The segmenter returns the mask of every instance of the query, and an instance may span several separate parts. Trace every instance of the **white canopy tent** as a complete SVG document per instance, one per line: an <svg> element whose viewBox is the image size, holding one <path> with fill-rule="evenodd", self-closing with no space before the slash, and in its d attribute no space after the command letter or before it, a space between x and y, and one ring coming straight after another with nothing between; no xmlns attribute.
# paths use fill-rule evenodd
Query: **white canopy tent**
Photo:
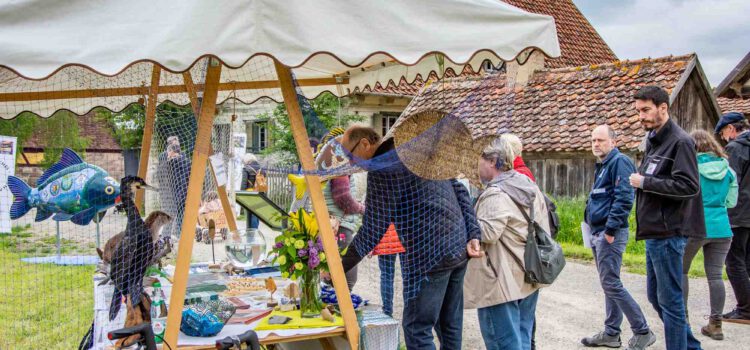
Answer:
<svg viewBox="0 0 750 350"><path fill-rule="evenodd" d="M216 103L235 96L247 104L264 97L285 102L304 170L315 169L293 82L294 76L304 96L311 98L326 90L341 96L356 88L409 80L448 68L460 73L467 64L477 71L483 61L511 60L529 47L555 58L560 52L553 18L526 12L496 0L406 0L382 2L349 1L189 0L174 2L146 0L119 2L80 0L53 2L41 0L23 0L0 4L0 103L0 118L10 119L27 110L46 118L61 108L81 115L98 106L118 111L146 96L146 123L143 149L148 150L157 103L167 100L180 104L192 103L199 120L171 302L172 308L182 309L194 235L189 222L196 217L210 144L211 127ZM353 349L357 347L358 330L318 177L307 175L307 182L346 326L346 334ZM169 313L166 341L176 345L181 313ZM144 153L139 174L145 174ZM436 54L446 58L443 64L439 64ZM202 103L199 108L197 96L202 94ZM206 76L195 84L191 79Z"/></svg>

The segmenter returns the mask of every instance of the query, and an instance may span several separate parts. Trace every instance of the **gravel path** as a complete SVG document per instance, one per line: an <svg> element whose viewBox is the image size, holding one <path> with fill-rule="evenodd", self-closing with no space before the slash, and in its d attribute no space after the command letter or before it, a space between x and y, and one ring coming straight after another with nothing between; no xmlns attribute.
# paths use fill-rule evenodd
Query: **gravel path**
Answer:
<svg viewBox="0 0 750 350"><path fill-rule="evenodd" d="M579 344L582 337L598 332L603 328L604 314L604 298L598 279L595 267L589 263L569 262L562 274L553 286L542 289L537 310L538 325L537 336L538 349L586 349ZM750 326L724 323L725 341L715 341L700 334L700 328L705 322L703 315L709 314L708 295L708 287L705 279L692 279L689 306L694 322L692 329L706 350L717 349L738 349L747 348L750 341ZM663 334L663 324L647 300L645 276L627 273L623 275L624 283L645 312L649 323L657 336L657 343L648 349L665 349ZM362 264L359 271L359 278L354 292L376 303L380 303L379 288L379 271L376 259L366 259ZM464 315L463 349L484 349L475 310L465 310ZM400 276L397 275L395 317L400 318L403 305L401 299ZM727 309L734 305L734 297L727 281ZM623 341L626 342L632 334L626 320L623 326Z"/></svg>

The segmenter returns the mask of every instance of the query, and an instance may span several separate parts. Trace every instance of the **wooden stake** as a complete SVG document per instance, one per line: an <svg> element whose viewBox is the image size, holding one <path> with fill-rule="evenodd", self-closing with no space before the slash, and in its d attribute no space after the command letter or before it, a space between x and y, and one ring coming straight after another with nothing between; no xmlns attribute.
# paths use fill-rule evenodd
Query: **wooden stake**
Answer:
<svg viewBox="0 0 750 350"><path fill-rule="evenodd" d="M195 224L201 197L209 151L221 69L221 65L218 60L212 58L209 63L206 78L206 88L204 92L193 153L186 201L185 206L173 285L170 297L170 311L168 315L165 340L172 348L176 349L184 304L195 233Z"/></svg>
<svg viewBox="0 0 750 350"><path fill-rule="evenodd" d="M138 176L145 180L147 175L150 152L155 121L156 108L158 103L159 82L161 75L161 69L159 65L154 65L152 73L150 88L148 94L148 99L146 103L145 121L139 161ZM136 192L135 202L141 215L145 215L144 190L141 189Z"/></svg>
<svg viewBox="0 0 750 350"><path fill-rule="evenodd" d="M359 342L359 325L353 307L338 248L330 222L329 215L323 195L320 178L316 175L306 175L305 177L318 225L332 280L344 321L348 341L352 350L357 350ZM296 90L293 84L291 70L276 60L275 66L284 100L290 120L290 124L297 150L303 169L309 171L316 169L309 140L298 101Z"/></svg>
<svg viewBox="0 0 750 350"><path fill-rule="evenodd" d="M238 229L235 216L231 206L231 203L228 197L226 186L218 186L219 183L212 167L210 167L211 173L214 181L217 185L217 193L220 199L229 229L232 233L236 233ZM198 108L198 103L197 92L189 70L183 73L183 77L188 95L189 96L195 117L198 118L200 114ZM211 144L209 141L209 154L213 154L214 152Z"/></svg>

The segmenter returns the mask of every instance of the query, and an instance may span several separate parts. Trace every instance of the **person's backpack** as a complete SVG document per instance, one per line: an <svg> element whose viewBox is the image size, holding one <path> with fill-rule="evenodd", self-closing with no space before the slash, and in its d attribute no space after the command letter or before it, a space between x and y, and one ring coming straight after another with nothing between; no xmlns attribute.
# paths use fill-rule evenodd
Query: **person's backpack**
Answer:
<svg viewBox="0 0 750 350"><path fill-rule="evenodd" d="M533 205L529 210L531 217L528 215L521 204L511 197L510 198L519 209L528 223L528 232L524 255L524 281L531 284L552 284L562 271L566 264L565 258L561 246L533 219L534 213Z"/></svg>
<svg viewBox="0 0 750 350"><path fill-rule="evenodd" d="M560 226L560 220L558 215L556 211L557 207L553 200L547 194L543 194L547 208L549 221L550 230L550 234L553 239L556 239Z"/></svg>

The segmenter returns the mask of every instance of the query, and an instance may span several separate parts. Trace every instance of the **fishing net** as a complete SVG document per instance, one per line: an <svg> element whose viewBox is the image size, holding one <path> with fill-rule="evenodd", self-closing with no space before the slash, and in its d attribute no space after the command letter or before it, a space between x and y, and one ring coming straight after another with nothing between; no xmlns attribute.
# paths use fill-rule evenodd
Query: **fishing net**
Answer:
<svg viewBox="0 0 750 350"><path fill-rule="evenodd" d="M219 298L222 291L207 275L213 264L227 261L236 236L248 236L250 216L234 206L235 192L246 187L242 180L243 156L250 147L236 135L245 133L246 121L273 114L275 103L249 105L268 95L280 101L278 89L260 87L252 89L232 88L234 82L277 80L272 60L259 57L240 69L224 68L216 115L211 132L212 158L205 171L198 217L185 219L184 214L197 129L208 60L199 61L188 73L198 92L194 98L174 86L184 86L186 76L165 71L159 76L160 90L149 148L142 153L141 134L130 140L133 130L143 129L153 65L136 63L114 78L94 75L77 66L65 67L50 78L36 81L14 76L10 71L0 71L0 91L10 93L44 90L114 89L112 93L84 98L62 94L51 100L41 100L42 96L27 96L12 103L0 103L0 114L19 116L2 124L4 135L16 135L15 173L19 180L9 180L9 190L2 193L3 206L0 211L11 232L0 234L0 261L6 271L0 278L0 322L0 349L28 348L44 344L54 348L76 348L82 340L99 348L115 344L106 338L106 332L133 322L151 320L150 305L159 295L151 286L158 279L168 300L172 288L165 276L173 273L180 237L190 230L195 232L186 304L194 304ZM324 146L344 161L305 173L297 162L282 161L263 153L255 170L267 177L267 199L286 212L298 208L313 210L305 190L299 197L290 176L318 175L324 179L324 193L329 211L339 222L336 235L342 248L348 245L364 258L376 250L375 257L361 262L354 291L399 320L402 306L419 295L421 281L434 270L464 260L467 241L478 229L471 216L471 202L466 185L453 180L457 176L476 182L476 157L490 138L509 127L513 93L500 107L475 97L474 91L439 108L411 107L401 116L374 158L358 159L341 139L325 138L332 126L346 128L348 124L325 122L310 99L318 98L319 88L298 89L298 97L312 148L321 157ZM370 314L366 321L383 327L364 327L363 341L372 343L390 334L386 329L394 325L391 319ZM496 108L498 117L489 126L476 128L482 121L473 120L473 108ZM261 221L257 230L268 245L279 232ZM138 174L138 156L148 156L145 181L125 177ZM498 87L496 78L488 78L471 87L472 91ZM350 177L346 196L332 186L335 178ZM439 81L428 88L424 93L444 94ZM360 208L342 207L341 197L349 197ZM237 232L230 232L232 218L236 219ZM7 146L0 142L0 157ZM124 89L131 95L115 95ZM137 319L128 321L128 311ZM231 208L221 201L225 195Z"/></svg>

